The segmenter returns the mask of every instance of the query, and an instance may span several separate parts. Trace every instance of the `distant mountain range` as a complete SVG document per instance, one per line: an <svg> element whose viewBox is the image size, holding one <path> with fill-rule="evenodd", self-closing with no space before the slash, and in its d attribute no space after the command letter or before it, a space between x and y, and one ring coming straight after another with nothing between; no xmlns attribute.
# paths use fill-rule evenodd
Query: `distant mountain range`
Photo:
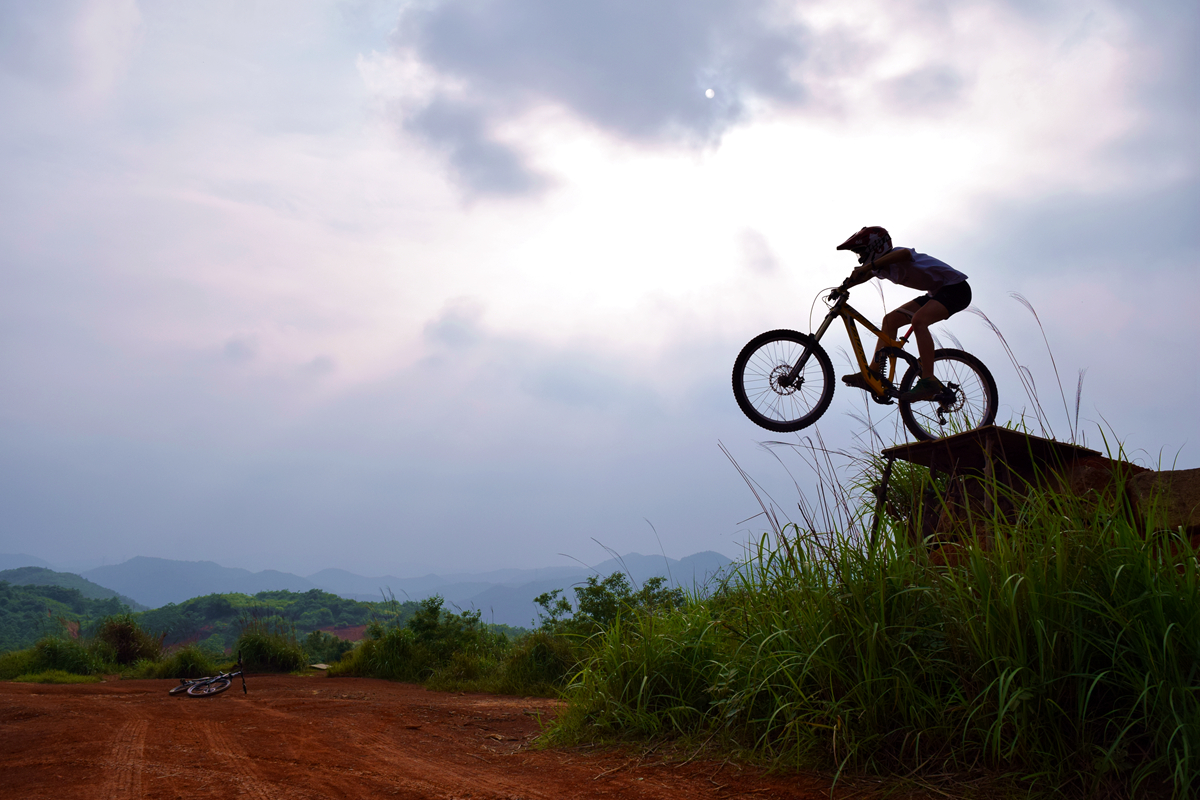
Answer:
<svg viewBox="0 0 1200 800"><path fill-rule="evenodd" d="M0 554L0 571L5 571L25 567L38 567L42 568L53 569L53 565L41 559L24 554Z"/></svg>
<svg viewBox="0 0 1200 800"><path fill-rule="evenodd" d="M196 562L137 557L120 564L101 567L81 572L81 578L152 608L209 594L237 592L252 595L262 591L285 590L300 592L318 589L352 599L377 601L394 594L398 600L420 600L435 594L442 596L450 608L481 610L484 621L528 627L538 618L533 598L552 589L563 589L568 598L574 598L570 588L584 582L589 575L605 577L615 572L624 572L636 586L659 575L689 591L703 591L730 562L725 556L708 550L678 560L632 553L592 567L559 567L536 569L509 569L480 573L460 573L404 578L393 576L366 577L338 569L326 569L307 577L271 570L254 573L244 569L224 567L210 561ZM46 562L29 557L0 555L0 566L23 566L20 559L27 558L37 566L46 566Z"/></svg>

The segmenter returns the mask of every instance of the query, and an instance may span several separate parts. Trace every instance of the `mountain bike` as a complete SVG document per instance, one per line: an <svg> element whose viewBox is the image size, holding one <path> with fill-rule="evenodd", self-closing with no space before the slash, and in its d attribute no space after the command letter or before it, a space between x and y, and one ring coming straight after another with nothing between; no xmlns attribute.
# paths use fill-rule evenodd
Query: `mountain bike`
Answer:
<svg viewBox="0 0 1200 800"><path fill-rule="evenodd" d="M215 676L196 679L181 679L180 685L171 688L168 693L174 696L186 693L190 697L210 697L225 691L232 685L232 679L240 676L244 695L247 691L243 666L239 651L237 663L238 669L227 673L220 673Z"/></svg>
<svg viewBox="0 0 1200 800"><path fill-rule="evenodd" d="M940 348L934 352L934 374L945 388L930 400L911 402L902 399L922 375L917 357L903 349L912 333L912 327L899 339L892 339L848 304L849 291L837 287L825 297L830 309L816 332L810 335L790 330L771 330L752 339L737 356L732 374L733 390L739 406L749 419L761 427L776 432L794 432L815 423L829 407L835 388L832 362L819 342L835 318L843 319L859 366L869 386L871 399L882 405L897 404L904 424L917 440L933 440L992 424L997 412L998 394L995 382L987 367L973 355L958 349ZM876 378L869 368L855 322L884 339L885 346L875 354ZM902 362L907 368L898 384L895 380Z"/></svg>

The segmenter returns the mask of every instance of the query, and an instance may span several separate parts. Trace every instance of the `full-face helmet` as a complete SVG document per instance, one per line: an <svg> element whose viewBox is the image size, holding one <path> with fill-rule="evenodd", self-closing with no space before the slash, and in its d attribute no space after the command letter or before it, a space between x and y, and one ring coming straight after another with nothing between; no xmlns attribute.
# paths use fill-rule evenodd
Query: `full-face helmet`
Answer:
<svg viewBox="0 0 1200 800"><path fill-rule="evenodd" d="M892 240L887 230L878 226L868 226L861 229L836 248L838 250L849 250L857 254L860 265L866 264L893 249Z"/></svg>

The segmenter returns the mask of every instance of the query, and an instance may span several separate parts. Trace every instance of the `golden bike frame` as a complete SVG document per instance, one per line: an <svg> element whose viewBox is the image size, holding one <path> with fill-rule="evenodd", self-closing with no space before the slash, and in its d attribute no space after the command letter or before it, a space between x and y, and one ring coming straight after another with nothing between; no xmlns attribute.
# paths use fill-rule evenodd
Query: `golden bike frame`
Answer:
<svg viewBox="0 0 1200 800"><path fill-rule="evenodd" d="M912 332L912 327L898 340L884 334L881 330L854 308L848 305L848 292L842 292L817 330L812 336L814 344L819 342L834 318L840 316L843 320L861 371L873 393L880 397L885 397L895 390L893 379L896 373L896 354L886 354L888 365L886 379L887 385L875 378L867 360L855 322L861 323L866 329L883 340L885 349L893 348L902 349ZM801 357L787 377L789 383L796 380L810 356L812 348L806 347Z"/></svg>

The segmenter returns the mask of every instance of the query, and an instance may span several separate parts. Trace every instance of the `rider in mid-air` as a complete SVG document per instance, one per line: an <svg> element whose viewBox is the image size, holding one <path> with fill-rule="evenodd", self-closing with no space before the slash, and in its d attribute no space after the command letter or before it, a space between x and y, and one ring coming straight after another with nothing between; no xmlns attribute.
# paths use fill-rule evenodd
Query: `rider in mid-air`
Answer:
<svg viewBox="0 0 1200 800"><path fill-rule="evenodd" d="M871 226L863 228L836 248L857 253L860 266L839 287L841 292L874 278L887 279L899 285L927 292L886 314L881 325L882 332L894 340L901 325L911 323L918 347L922 378L901 399L908 402L928 400L938 395L945 387L934 375L934 344L928 327L966 308L971 303L971 290L967 282L967 276L939 260L909 248L893 247L890 235L883 227ZM857 372L841 378L846 385L870 391L863 373ZM876 351L886 345L881 337L876 346ZM872 369L872 373L877 379L879 374Z"/></svg>

